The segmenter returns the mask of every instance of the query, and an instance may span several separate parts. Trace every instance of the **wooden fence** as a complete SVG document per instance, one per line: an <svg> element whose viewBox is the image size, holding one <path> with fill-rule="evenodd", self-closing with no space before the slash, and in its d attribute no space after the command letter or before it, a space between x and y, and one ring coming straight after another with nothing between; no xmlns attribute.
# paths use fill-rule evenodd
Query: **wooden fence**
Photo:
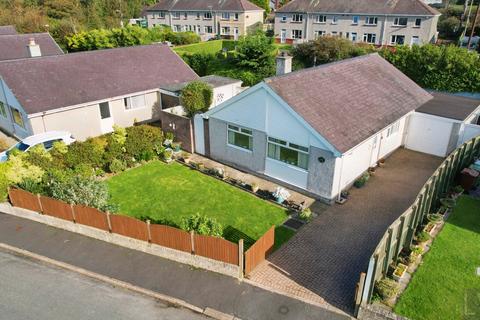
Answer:
<svg viewBox="0 0 480 320"><path fill-rule="evenodd" d="M264 261L269 251L273 248L275 235L275 226L272 226L269 230L248 249L245 253L245 274L247 275L259 264Z"/></svg>
<svg viewBox="0 0 480 320"><path fill-rule="evenodd" d="M385 233L370 258L367 273L361 275L361 279L359 283L355 301L357 310L360 304L365 303L370 303L375 283L386 276L389 266L396 261L402 249L406 249L410 248L416 231L429 213L434 212L438 209L439 203L444 194L448 192L452 185L456 176L464 167L472 162L475 156L480 156L480 136L465 143L459 147L446 158L424 185L413 204L394 222L390 226Z"/></svg>
<svg viewBox="0 0 480 320"><path fill-rule="evenodd" d="M195 254L206 257L232 264L239 265L239 245L223 239L222 238L218 238L195 234L193 244Z"/></svg>
<svg viewBox="0 0 480 320"><path fill-rule="evenodd" d="M147 223L143 221L132 218L127 216L117 215L109 215L109 218L111 226L111 232L119 234L124 236L133 238L145 241L149 241L149 231Z"/></svg>

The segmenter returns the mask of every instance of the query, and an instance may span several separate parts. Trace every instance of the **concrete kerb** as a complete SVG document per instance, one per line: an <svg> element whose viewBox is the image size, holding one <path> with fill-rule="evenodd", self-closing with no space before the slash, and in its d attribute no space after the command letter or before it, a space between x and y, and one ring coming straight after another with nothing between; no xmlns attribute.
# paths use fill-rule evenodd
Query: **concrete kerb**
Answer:
<svg viewBox="0 0 480 320"><path fill-rule="evenodd" d="M124 247L154 255L185 264L230 276L236 278L239 276L239 266L234 265L180 251L120 235L69 221L41 214L25 209L14 207L8 203L0 203L0 211L22 218L30 220L68 231Z"/></svg>
<svg viewBox="0 0 480 320"><path fill-rule="evenodd" d="M208 307L203 309L188 303L182 300L133 285L129 283L112 278L93 272L40 255L33 253L29 251L11 246L0 242L0 249L2 249L13 254L26 257L47 264L63 269L81 274L82 275L107 283L113 286L119 287L156 299L157 299L172 305L188 309L199 314L203 314L208 317L219 320L223 320L227 319L234 320L240 320L240 319Z"/></svg>

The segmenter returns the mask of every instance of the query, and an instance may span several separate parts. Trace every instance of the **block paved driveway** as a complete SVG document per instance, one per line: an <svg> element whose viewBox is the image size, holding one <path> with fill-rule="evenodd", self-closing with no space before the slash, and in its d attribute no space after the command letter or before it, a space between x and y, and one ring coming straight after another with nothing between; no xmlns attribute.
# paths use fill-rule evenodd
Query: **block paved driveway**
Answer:
<svg viewBox="0 0 480 320"><path fill-rule="evenodd" d="M425 182L442 162L440 158L400 148L387 159L385 167L377 169L375 174L362 189L352 188L349 200L343 205L335 204L331 206L315 203L312 209L320 215L305 226L285 245L275 252L251 274L250 279L265 286L293 295L351 313L353 312L355 288L361 272L366 271L370 256L389 225L409 207Z"/></svg>

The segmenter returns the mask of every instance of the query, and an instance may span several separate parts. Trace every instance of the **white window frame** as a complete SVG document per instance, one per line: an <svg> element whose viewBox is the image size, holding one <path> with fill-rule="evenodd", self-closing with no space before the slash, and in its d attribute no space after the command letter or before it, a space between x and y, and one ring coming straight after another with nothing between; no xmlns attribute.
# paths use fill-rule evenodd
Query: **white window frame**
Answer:
<svg viewBox="0 0 480 320"><path fill-rule="evenodd" d="M221 34L224 35L230 35L231 33L231 27L229 26L222 26L221 29Z"/></svg>
<svg viewBox="0 0 480 320"><path fill-rule="evenodd" d="M422 18L416 18L414 23L414 27L416 28L420 28L422 23Z"/></svg>
<svg viewBox="0 0 480 320"><path fill-rule="evenodd" d="M146 106L146 96L145 94L141 94L139 95L135 95L127 97L124 98L124 110L126 111L130 111L145 108ZM139 98L142 97L143 102L138 105L133 105L133 101L138 101L132 99L137 99Z"/></svg>
<svg viewBox="0 0 480 320"><path fill-rule="evenodd" d="M280 18L280 22L282 23L286 23L287 21L287 17L288 16L284 15Z"/></svg>
<svg viewBox="0 0 480 320"><path fill-rule="evenodd" d="M392 35L390 40L390 44L393 45L405 45L405 41L406 37L405 35ZM399 37L403 37L403 42L402 44L398 44L398 39Z"/></svg>
<svg viewBox="0 0 480 320"><path fill-rule="evenodd" d="M183 14L183 19L186 20L188 19L188 14L189 13L185 12Z"/></svg>
<svg viewBox="0 0 480 320"><path fill-rule="evenodd" d="M398 27L406 27L408 24L408 18L406 17L395 17L394 19L393 26ZM400 24L401 20L404 20L405 23L403 24L404 23Z"/></svg>
<svg viewBox="0 0 480 320"><path fill-rule="evenodd" d="M210 34L213 33L213 27L211 26L204 26L204 31L206 34Z"/></svg>
<svg viewBox="0 0 480 320"><path fill-rule="evenodd" d="M359 23L359 21L360 17L358 16L353 16L352 19L352 24L354 25L358 25Z"/></svg>
<svg viewBox="0 0 480 320"><path fill-rule="evenodd" d="M158 11L159 19L165 19L165 11L160 11L159 13Z"/></svg>
<svg viewBox="0 0 480 320"><path fill-rule="evenodd" d="M388 138L395 134L399 132L400 126L400 121L397 121L388 128L387 131L386 137Z"/></svg>
<svg viewBox="0 0 480 320"><path fill-rule="evenodd" d="M306 147L296 144L288 142L284 140L268 136L267 139L267 147L266 154L267 158L287 165L292 166L301 170L308 172L309 160L309 154L310 148ZM269 154L269 144L294 151L298 153L298 154L302 154L306 156L306 168L299 166L298 155L297 158L297 164L290 163L280 160L280 154L278 154L278 158L276 157L272 158ZM278 153L281 151L278 149Z"/></svg>
<svg viewBox="0 0 480 320"><path fill-rule="evenodd" d="M352 32L350 33L351 37L351 41L353 42L356 42L358 40L358 36L357 32Z"/></svg>
<svg viewBox="0 0 480 320"><path fill-rule="evenodd" d="M333 15L331 24L335 24L334 25L338 24L338 16L334 16Z"/></svg>
<svg viewBox="0 0 480 320"><path fill-rule="evenodd" d="M371 44L375 44L376 42L376 33L364 33L363 36L363 42ZM370 42L369 40L370 37Z"/></svg>
<svg viewBox="0 0 480 320"><path fill-rule="evenodd" d="M227 124L227 145L234 148L245 151L250 152L254 151L253 150L253 130L251 129L236 125L237 124ZM234 133L235 134L239 134L245 136L249 138L249 144L248 148L235 144L234 140L231 144L230 139L230 132Z"/></svg>
<svg viewBox="0 0 480 320"><path fill-rule="evenodd" d="M234 21L238 21L239 19L239 13L234 13Z"/></svg>
<svg viewBox="0 0 480 320"><path fill-rule="evenodd" d="M212 20L212 12L206 11L208 12L204 12L203 20Z"/></svg>
<svg viewBox="0 0 480 320"><path fill-rule="evenodd" d="M291 32L291 38L294 39L303 39L303 30L299 29L292 29Z"/></svg>
<svg viewBox="0 0 480 320"><path fill-rule="evenodd" d="M230 13L228 12L222 12L221 15L221 20L230 20Z"/></svg>
<svg viewBox="0 0 480 320"><path fill-rule="evenodd" d="M374 16L367 16L365 19L365 25L372 26L374 26L378 25L378 17Z"/></svg>
<svg viewBox="0 0 480 320"><path fill-rule="evenodd" d="M293 14L292 15L292 19L291 21L295 23L299 23L303 22L303 14L295 13Z"/></svg>
<svg viewBox="0 0 480 320"><path fill-rule="evenodd" d="M324 30L316 30L315 29L314 34L315 39L317 39L326 35L326 31Z"/></svg>
<svg viewBox="0 0 480 320"><path fill-rule="evenodd" d="M182 26L180 25L173 25L173 31L176 32L181 32L182 28Z"/></svg>
<svg viewBox="0 0 480 320"><path fill-rule="evenodd" d="M315 19L315 23L324 24L327 22L327 16L325 15L316 15Z"/></svg>
<svg viewBox="0 0 480 320"><path fill-rule="evenodd" d="M172 19L176 20L180 20L181 13L179 12L172 12Z"/></svg>

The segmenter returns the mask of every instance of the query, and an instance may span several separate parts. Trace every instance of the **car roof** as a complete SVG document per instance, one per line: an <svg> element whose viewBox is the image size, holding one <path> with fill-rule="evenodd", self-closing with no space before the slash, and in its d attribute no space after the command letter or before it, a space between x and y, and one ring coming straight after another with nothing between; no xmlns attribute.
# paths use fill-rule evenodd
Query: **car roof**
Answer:
<svg viewBox="0 0 480 320"><path fill-rule="evenodd" d="M30 136L22 140L22 142L28 145L33 145L54 139L60 139L70 137L71 135L69 132L65 131L50 131L48 132L42 133Z"/></svg>

